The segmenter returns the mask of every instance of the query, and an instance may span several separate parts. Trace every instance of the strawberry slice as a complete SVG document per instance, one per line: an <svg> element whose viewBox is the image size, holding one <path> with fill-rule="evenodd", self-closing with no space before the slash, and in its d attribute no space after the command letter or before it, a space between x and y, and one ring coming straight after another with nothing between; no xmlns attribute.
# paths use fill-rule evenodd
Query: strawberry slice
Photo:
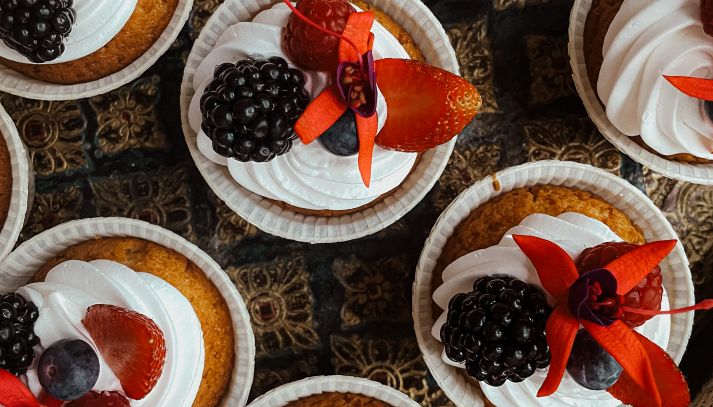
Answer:
<svg viewBox="0 0 713 407"><path fill-rule="evenodd" d="M144 315L136 312L112 305L100 304L89 307L86 315L82 322L92 337L103 357L121 382L124 391L129 398L139 400L145 397L155 386L162 373L166 354L165 340L162 331L156 323Z"/></svg>
<svg viewBox="0 0 713 407"><path fill-rule="evenodd" d="M80 398L67 404L66 407L130 407L130 401L118 392L97 392L91 391Z"/></svg>
<svg viewBox="0 0 713 407"><path fill-rule="evenodd" d="M464 79L446 71L417 61L397 59L376 60L376 70L378 87L386 100L388 108L388 116L384 127L378 135L376 141L379 146L390 149L411 152L422 152L447 142L457 135L471 122L481 106L481 98L476 89Z"/></svg>

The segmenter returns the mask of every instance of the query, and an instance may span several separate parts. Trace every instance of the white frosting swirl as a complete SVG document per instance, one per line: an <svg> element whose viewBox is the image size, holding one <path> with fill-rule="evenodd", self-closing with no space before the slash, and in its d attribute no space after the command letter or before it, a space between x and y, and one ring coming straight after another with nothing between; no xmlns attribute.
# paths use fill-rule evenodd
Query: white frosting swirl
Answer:
<svg viewBox="0 0 713 407"><path fill-rule="evenodd" d="M713 127L704 110L702 101L685 95L665 80L662 75L713 78L713 38L705 34L700 17L700 0L670 0L662 1L640 0L624 0L620 10L610 26L604 42L603 53L604 58L597 85L599 96L606 106L606 114L615 127L628 136L641 136L646 144L661 154L668 155L687 153L706 159L713 159Z"/></svg>
<svg viewBox="0 0 713 407"><path fill-rule="evenodd" d="M241 22L227 28L218 40L215 47L200 64L194 77L193 85L196 92L189 109L189 119L191 126L198 135L198 149L209 159L217 164L227 166L231 175L237 183L256 194L306 209L350 210L365 205L400 185L409 173L415 162L417 154L391 151L376 146L374 150L370 188L364 186L358 168L357 156L344 157L334 155L322 147L318 141L305 146L298 140L294 140L292 149L286 154L266 163L247 162L243 163L233 159L227 160L214 152L210 140L200 129L201 119L200 100L205 88L213 79L213 72L216 66L227 61L235 61L249 57L267 58L273 56L279 56L287 60L291 67L295 65L281 48L281 33L289 18L291 11L285 4L279 3L270 9L262 11L250 22ZM409 58L408 54L395 37L376 21L372 28L375 38L373 50L375 59L390 58ZM303 71L306 79L306 88L313 98L329 85L329 76L326 72ZM388 113L384 97L378 92L377 114L379 121L379 130L384 126Z"/></svg>
<svg viewBox="0 0 713 407"><path fill-rule="evenodd" d="M65 43L65 51L60 57L44 64L55 64L79 59L100 49L118 34L127 22L134 11L138 0L74 0L73 7L76 13L76 21ZM0 57L22 63L31 63L25 56L10 48L2 41L0 41Z"/></svg>
<svg viewBox="0 0 713 407"><path fill-rule="evenodd" d="M42 342L33 367L27 371L28 387L37 396L42 389L38 379L36 365L42 350L62 339L80 339L88 343L95 349L100 360L100 376L94 388L95 391L123 391L118 379L102 357L91 336L81 322L89 306L97 304L110 304L136 311L149 317L160 327L165 337L167 352L163 372L154 389L142 400L131 400L131 406L167 406L188 407L192 405L200 385L205 359L202 332L200 323L190 303L178 290L160 278L147 273L135 272L122 264L105 260L86 262L71 260L58 265L49 272L44 282L33 283L21 288L17 291L38 307L40 316L35 325L35 332Z"/></svg>
<svg viewBox="0 0 713 407"><path fill-rule="evenodd" d="M445 310L440 316L432 328L432 335L440 342L440 330L447 318L448 303L455 294L470 292L474 281L483 276L497 274L507 274L532 284L541 285L536 271L529 260L512 239L513 234L540 237L556 243L574 259L585 249L602 243L622 240L604 224L596 220L577 213L566 213L556 217L540 214L534 214L527 217L517 226L508 231L498 245L470 253L456 260L443 271L444 283L433 293L433 299L440 308ZM622 404L605 391L597 391L589 390L581 386L566 372L558 390L551 396L539 398L536 395L546 376L547 370L537 370L534 375L520 383L507 382L499 387L491 387L484 383L479 383L485 395L496 407L524 406L560 407L572 406L583 407L618 406ZM669 341L670 315L661 315L650 320L636 330L665 349ZM447 364L461 368L465 366L452 362L443 351L442 360ZM662 309L668 309L668 298L664 290ZM548 295L548 302L553 300Z"/></svg>

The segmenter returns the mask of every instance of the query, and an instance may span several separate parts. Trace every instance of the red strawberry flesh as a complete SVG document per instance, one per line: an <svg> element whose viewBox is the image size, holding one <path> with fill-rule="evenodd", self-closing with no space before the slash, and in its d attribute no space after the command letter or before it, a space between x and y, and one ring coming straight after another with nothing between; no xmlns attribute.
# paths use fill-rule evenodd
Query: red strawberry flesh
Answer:
<svg viewBox="0 0 713 407"><path fill-rule="evenodd" d="M661 309L661 304L663 292L663 284L661 270L658 265L629 292L624 297L624 306L633 308L657 311ZM625 242L609 242L583 251L577 259L576 264L580 274L602 267L626 253L634 249L637 245ZM654 316L624 312L622 320L629 328L634 328L642 325Z"/></svg>
<svg viewBox="0 0 713 407"><path fill-rule="evenodd" d="M66 407L130 407L130 401L117 392L97 392L91 391L80 398L67 404Z"/></svg>
<svg viewBox="0 0 713 407"><path fill-rule="evenodd" d="M471 122L481 106L481 98L476 89L464 79L447 71L417 61L397 59L384 59L376 61L377 84L387 103L388 113L384 127L377 136L377 144L385 148L411 152L422 152L447 142L457 135Z"/></svg>
<svg viewBox="0 0 713 407"><path fill-rule="evenodd" d="M162 373L166 354L165 340L162 331L154 321L142 314L116 306L100 304L89 307L86 316L82 322L89 332L104 359L119 379L126 395L130 398L136 400L143 399L155 386Z"/></svg>

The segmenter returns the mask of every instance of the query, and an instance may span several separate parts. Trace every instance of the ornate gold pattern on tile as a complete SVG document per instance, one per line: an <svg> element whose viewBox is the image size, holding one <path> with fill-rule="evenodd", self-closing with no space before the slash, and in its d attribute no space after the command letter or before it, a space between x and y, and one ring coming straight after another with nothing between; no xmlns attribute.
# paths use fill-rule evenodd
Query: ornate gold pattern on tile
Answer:
<svg viewBox="0 0 713 407"><path fill-rule="evenodd" d="M61 190L45 193L36 193L34 196L34 201L30 217L21 233L20 240L24 241L46 230L70 220L81 218L80 211L84 201L84 195L77 185L73 185L69 187Z"/></svg>
<svg viewBox="0 0 713 407"><path fill-rule="evenodd" d="M432 394L438 390L430 388L426 378L428 372L415 339L388 340L367 338L355 336L334 336L330 338L332 353L332 362L337 374L369 378L400 390L425 406L436 406L442 404L429 404L433 400L439 399Z"/></svg>
<svg viewBox="0 0 713 407"><path fill-rule="evenodd" d="M110 177L90 179L90 186L93 193L93 202L99 216L119 216L140 219L172 230L193 241L192 213L185 170L181 169L172 169L159 172L151 175L144 173L114 175Z"/></svg>
<svg viewBox="0 0 713 407"><path fill-rule="evenodd" d="M684 182L671 180L646 169L645 178L648 188L655 188L651 198L662 210L675 229L684 247L694 274L694 284L701 284L706 280L710 281L709 270L699 270L698 263L703 261L713 250L713 200L713 187L693 184Z"/></svg>
<svg viewBox="0 0 713 407"><path fill-rule="evenodd" d="M257 352L259 356L266 355L279 350L290 349L294 350L315 349L321 344L314 326L313 309L313 298L304 259L301 255L276 258L271 262L228 268L227 272L244 298L250 315L256 340Z"/></svg>
<svg viewBox="0 0 713 407"><path fill-rule="evenodd" d="M193 9L190 18L190 23L193 29L191 31L191 36L193 40L197 39L200 32L214 11L225 0L194 0Z"/></svg>
<svg viewBox="0 0 713 407"><path fill-rule="evenodd" d="M214 206L217 220L215 237L217 241L217 246L224 247L235 244L245 238L255 236L258 232L257 228L238 215L233 211L211 191L209 193L209 199Z"/></svg>
<svg viewBox="0 0 713 407"><path fill-rule="evenodd" d="M158 118L159 94L159 87L160 78L157 74L149 77L142 78L112 92L89 99L89 103L96 112L98 127L95 136L98 150L103 153L111 155L131 149L140 148L167 149L168 141Z"/></svg>
<svg viewBox="0 0 713 407"><path fill-rule="evenodd" d="M332 265L332 272L345 290L345 300L341 309L341 315L344 326L355 326L365 322L389 320L408 321L410 313L408 299L406 295L411 277L411 268L406 264L407 257L403 256L380 259L374 262L368 262L354 255L344 258L337 258Z"/></svg>
<svg viewBox="0 0 713 407"><path fill-rule="evenodd" d="M494 3L495 10L502 11L512 7L523 8L526 4L531 5L535 5L544 4L549 2L552 0L495 0Z"/></svg>
<svg viewBox="0 0 713 407"><path fill-rule="evenodd" d="M307 377L318 375L319 373L317 366L318 360L314 355L310 355L305 358L299 359L285 368L256 368L251 394L257 396L265 394L268 391L281 385L288 383Z"/></svg>
<svg viewBox="0 0 713 407"><path fill-rule="evenodd" d="M460 67L462 76L473 84L481 95L483 104L479 113L488 113L497 112L499 108L494 94L493 81L493 61L490 41L487 36L487 20L483 18L472 23L460 24L448 30L448 33L456 53Z"/></svg>
<svg viewBox="0 0 713 407"><path fill-rule="evenodd" d="M567 37L559 38L537 35L530 35L526 40L530 66L531 79L530 88L530 104L533 105L550 103L560 98L577 94L572 80L567 47Z"/></svg>
<svg viewBox="0 0 713 407"><path fill-rule="evenodd" d="M606 140L589 120L583 119L564 120L557 119L526 122L523 127L528 145L528 155L529 161L533 161L550 159L574 161L592 165L602 168L617 175L620 174L621 156L617 149Z"/></svg>
<svg viewBox="0 0 713 407"><path fill-rule="evenodd" d="M84 135L87 126L87 122L77 101L39 101L7 96L0 99L15 123L23 141L28 148L30 157L36 174L40 176L56 175L75 170L88 167L89 163L83 147Z"/></svg>
<svg viewBox="0 0 713 407"><path fill-rule="evenodd" d="M454 151L446 168L439 181L439 185L434 199L436 207L440 210L445 209L453 200L456 196L476 182L493 173L498 170L498 165L501 155L501 149L500 145L492 143L478 145L458 146Z"/></svg>

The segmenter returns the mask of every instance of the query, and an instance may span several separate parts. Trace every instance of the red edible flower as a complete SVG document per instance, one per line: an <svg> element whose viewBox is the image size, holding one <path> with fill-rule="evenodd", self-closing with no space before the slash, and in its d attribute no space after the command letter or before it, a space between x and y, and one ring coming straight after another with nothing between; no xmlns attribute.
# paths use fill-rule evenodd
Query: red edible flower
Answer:
<svg viewBox="0 0 713 407"><path fill-rule="evenodd" d="M619 400L633 406L687 406L690 401L690 394L685 380L675 364L663 350L645 337L628 328L619 318L623 310L621 298L649 273L676 245L675 240L653 242L640 246L603 267L580 276L572 259L556 244L540 238L528 236L514 236L515 241L533 264L543 286L556 300L555 308L547 322L546 329L547 340L551 353L551 362L547 376L538 393L538 397L548 396L556 391L563 377L577 331L581 324L601 346L617 360L624 370L619 380L608 391ZM676 310L656 312L656 314L686 312L691 310L713 308L713 301L705 301L697 305ZM638 312L634 308L626 312Z"/></svg>
<svg viewBox="0 0 713 407"><path fill-rule="evenodd" d="M341 34L331 32L321 27L314 27L340 38L339 53L339 65L337 69L335 84L331 87L324 90L307 108L295 124L294 128L303 143L308 144L314 141L334 124L348 108L354 111L359 143L359 155L358 162L361 176L366 187L370 185L372 158L378 126L378 118L376 112L376 76L372 51L374 38L370 31L374 21L374 12L356 12L350 14L345 27ZM284 0L297 16L303 17L288 0Z"/></svg>
<svg viewBox="0 0 713 407"><path fill-rule="evenodd" d="M713 101L713 79L696 78L683 76L668 76L664 75L664 78L680 91L685 94L692 97L708 101Z"/></svg>
<svg viewBox="0 0 713 407"><path fill-rule="evenodd" d="M4 369L0 369L0 405L7 407L41 407L41 405L25 385L25 384L12 374Z"/></svg>

